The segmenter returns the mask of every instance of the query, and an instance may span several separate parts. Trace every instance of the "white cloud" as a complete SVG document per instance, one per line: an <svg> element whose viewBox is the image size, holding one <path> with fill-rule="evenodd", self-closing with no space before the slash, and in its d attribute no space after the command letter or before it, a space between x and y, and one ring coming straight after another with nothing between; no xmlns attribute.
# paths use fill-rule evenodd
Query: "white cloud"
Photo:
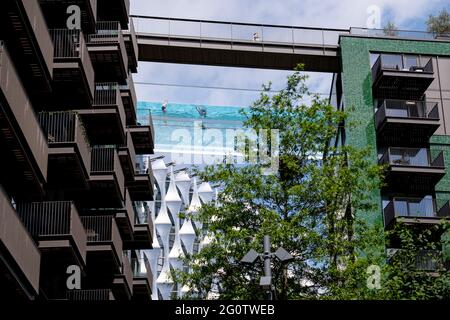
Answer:
<svg viewBox="0 0 450 320"><path fill-rule="evenodd" d="M339 0L281 0L277 1L257 0L132 0L132 14L197 19L305 26L347 28L354 26L365 27L368 16L367 8L372 5L380 6L382 14L381 24L384 25L388 19L394 21L401 28L409 29L418 25L424 28L423 21L430 14L445 6L449 7L448 0ZM151 63L140 63L139 74L135 76L135 81L246 88L260 88L262 83L273 82L276 89L283 86L288 72L283 71L229 68ZM220 105L248 105L258 97L258 93L241 91L210 90L174 87L136 85L139 99L147 101L162 101L166 99L172 102ZM329 93L331 75L311 74L310 87L312 91Z"/></svg>

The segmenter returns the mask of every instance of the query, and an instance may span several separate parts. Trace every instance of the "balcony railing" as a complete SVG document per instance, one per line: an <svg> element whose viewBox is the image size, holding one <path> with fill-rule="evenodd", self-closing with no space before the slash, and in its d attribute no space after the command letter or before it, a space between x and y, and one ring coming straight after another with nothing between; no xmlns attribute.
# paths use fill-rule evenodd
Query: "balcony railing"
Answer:
<svg viewBox="0 0 450 320"><path fill-rule="evenodd" d="M150 264L147 258L133 258L131 261L132 268L133 272L133 276L134 278L143 279L147 279L151 287L153 280L153 275L151 269Z"/></svg>
<svg viewBox="0 0 450 320"><path fill-rule="evenodd" d="M110 83L96 83L95 87L94 102L93 104L95 108L103 108L112 107L116 108L119 114L121 121L123 127L125 127L125 121L126 119L125 112L121 98L120 87L117 83L112 82Z"/></svg>
<svg viewBox="0 0 450 320"><path fill-rule="evenodd" d="M86 233L77 210L72 202L68 201L59 201L57 202L45 202L25 203L17 204L17 211L23 222L33 236L38 238L47 239L66 237L71 236L84 260L86 249Z"/></svg>
<svg viewBox="0 0 450 320"><path fill-rule="evenodd" d="M72 290L67 292L66 296L68 300L75 301L103 301L114 300L113 292L109 289L95 289L93 290Z"/></svg>
<svg viewBox="0 0 450 320"><path fill-rule="evenodd" d="M441 168L445 167L443 152L440 152L438 156L432 161L431 160L428 149L424 148L398 148L390 147L381 158L380 161L381 164L388 164L398 166L421 167L432 167Z"/></svg>
<svg viewBox="0 0 450 320"><path fill-rule="evenodd" d="M383 100L379 105L377 114L381 112L385 117L402 118L425 119L439 120L439 115L438 104L434 102L417 101L395 100Z"/></svg>
<svg viewBox="0 0 450 320"><path fill-rule="evenodd" d="M375 74L378 74L381 70L394 71L414 72L429 73L433 73L433 65L431 57L425 63L421 63L419 57L414 55L388 54L381 54L378 58L373 67Z"/></svg>
<svg viewBox="0 0 450 320"><path fill-rule="evenodd" d="M385 224L389 225L395 217L425 218L435 218L437 219L450 217L450 205L448 201L438 212L436 209L436 205L435 200L431 197L426 197L424 198L395 198L389 202L386 206L384 210Z"/></svg>
<svg viewBox="0 0 450 320"><path fill-rule="evenodd" d="M83 65L86 74L86 78L94 80L94 70L89 54L83 34L81 30L57 29L51 29L50 32L53 41L54 47L54 58L59 61L70 60L76 58L80 59Z"/></svg>
<svg viewBox="0 0 450 320"><path fill-rule="evenodd" d="M383 29L373 29L354 27L350 27L350 34L353 35L368 37L392 37L402 39L427 40L432 40L450 38L450 33L445 33L439 34L428 32L423 31L403 30L388 31Z"/></svg>
<svg viewBox="0 0 450 320"><path fill-rule="evenodd" d="M39 120L43 129L47 134L49 146L64 146L67 144L76 144L83 161L88 169L91 161L91 152L89 142L84 127L80 118L75 112L65 112L45 113L39 113Z"/></svg>
<svg viewBox="0 0 450 320"><path fill-rule="evenodd" d="M94 244L99 243L111 243L114 245L117 255L121 257L123 246L120 234L117 226L113 216L82 216L81 219L87 234L87 239L88 243Z"/></svg>
<svg viewBox="0 0 450 320"><path fill-rule="evenodd" d="M440 269L444 266L443 261L442 252L435 250L419 250L412 255L407 254L406 249L387 249L391 252L389 260L398 259L398 261L406 267L410 267L416 271L425 271L431 272L436 271Z"/></svg>
<svg viewBox="0 0 450 320"><path fill-rule="evenodd" d="M130 96L134 104L138 103L137 102L137 97L135 89L135 87L132 75L130 72L128 73L127 84L125 85L120 85L119 87L121 91L130 91Z"/></svg>

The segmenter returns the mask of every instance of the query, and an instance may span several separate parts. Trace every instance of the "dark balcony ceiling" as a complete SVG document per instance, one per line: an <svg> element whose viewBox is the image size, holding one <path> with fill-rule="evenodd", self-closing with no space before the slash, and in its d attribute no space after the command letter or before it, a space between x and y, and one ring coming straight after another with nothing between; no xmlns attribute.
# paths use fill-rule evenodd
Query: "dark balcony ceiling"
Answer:
<svg viewBox="0 0 450 320"><path fill-rule="evenodd" d="M432 73L428 73L397 71L389 71L381 70L376 77L372 87L374 97L390 99L420 100L434 79L434 75Z"/></svg>
<svg viewBox="0 0 450 320"><path fill-rule="evenodd" d="M125 143L125 131L120 114L116 108L112 108L110 109L103 109L81 110L77 111L81 118L85 127L88 138L91 145L120 145Z"/></svg>
<svg viewBox="0 0 450 320"><path fill-rule="evenodd" d="M386 117L384 121L379 126L377 129L377 143L380 145L401 145L405 147L412 146L423 146L428 144L430 138L440 126L440 120L414 119L403 119Z"/></svg>
<svg viewBox="0 0 450 320"><path fill-rule="evenodd" d="M129 191L132 201L153 201L153 187L152 180L149 174L140 174L136 175L134 181L129 181L126 185Z"/></svg>
<svg viewBox="0 0 450 320"><path fill-rule="evenodd" d="M129 126L127 129L131 134L135 149L136 154L154 154L154 143L152 134L152 130L150 126Z"/></svg>
<svg viewBox="0 0 450 320"><path fill-rule="evenodd" d="M68 6L72 5L76 5L80 7L81 11L81 26L83 31L87 34L91 33L95 33L96 14L97 8L93 8L92 5L94 1L90 0L39 0L46 21L49 29L55 29L66 28L68 16L67 11Z"/></svg>
<svg viewBox="0 0 450 320"><path fill-rule="evenodd" d="M121 25L122 29L126 30L128 28L129 18L129 0L97 0L97 4L98 12L97 16L99 21L119 21Z"/></svg>
<svg viewBox="0 0 450 320"><path fill-rule="evenodd" d="M383 190L389 192L423 193L429 192L433 192L436 184L444 177L446 173L445 168L423 167L392 166L391 166L387 171L385 181L387 185L383 187Z"/></svg>
<svg viewBox="0 0 450 320"><path fill-rule="evenodd" d="M21 77L26 88L33 94L52 91L51 86L52 75L46 63L40 46L52 45L51 44L39 43L31 23L35 23L35 21L30 21L26 10L23 5L22 1L9 1L2 0L0 6L0 39L6 42L10 56L14 57L15 65ZM36 0L24 0L32 2Z"/></svg>

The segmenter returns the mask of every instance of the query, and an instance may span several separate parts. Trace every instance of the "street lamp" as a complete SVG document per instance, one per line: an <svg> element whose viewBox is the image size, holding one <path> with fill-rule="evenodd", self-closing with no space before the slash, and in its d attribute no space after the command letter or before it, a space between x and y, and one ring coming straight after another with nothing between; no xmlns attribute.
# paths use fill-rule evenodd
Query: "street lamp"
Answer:
<svg viewBox="0 0 450 320"><path fill-rule="evenodd" d="M282 262L288 262L293 260L294 258L291 254L281 247L277 249L275 253L272 253L270 250L271 245L270 242L270 236L266 235L264 238L264 252L261 254L252 249L242 258L241 262L247 264L253 264L259 257L264 263L264 275L260 279L260 286L265 290L268 300L273 300L272 293L273 289L272 280L271 263L271 259L275 257Z"/></svg>

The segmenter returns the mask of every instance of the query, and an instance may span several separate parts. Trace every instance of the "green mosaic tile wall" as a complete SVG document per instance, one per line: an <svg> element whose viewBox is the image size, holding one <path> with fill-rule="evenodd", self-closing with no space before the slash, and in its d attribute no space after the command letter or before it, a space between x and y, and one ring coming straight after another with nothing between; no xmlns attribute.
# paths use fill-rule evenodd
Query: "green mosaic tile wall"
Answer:
<svg viewBox="0 0 450 320"><path fill-rule="evenodd" d="M346 36L341 37L342 73L344 97L344 102L347 109L351 111L349 121L355 125L347 130L347 144L359 147L369 146L375 163L377 161L376 138L375 132L370 59L370 52L413 53L427 55L450 55L450 43L385 39L367 38ZM437 155L439 151L443 149L448 174L439 182L436 189L438 206L442 206L445 202L450 200L450 136L434 136L431 141L431 151L433 156ZM364 217L367 221L378 224L382 224L381 201L380 194L377 192L372 195L372 199L378 207L376 211L364 213Z"/></svg>

